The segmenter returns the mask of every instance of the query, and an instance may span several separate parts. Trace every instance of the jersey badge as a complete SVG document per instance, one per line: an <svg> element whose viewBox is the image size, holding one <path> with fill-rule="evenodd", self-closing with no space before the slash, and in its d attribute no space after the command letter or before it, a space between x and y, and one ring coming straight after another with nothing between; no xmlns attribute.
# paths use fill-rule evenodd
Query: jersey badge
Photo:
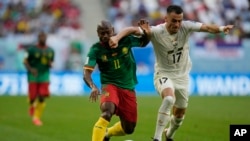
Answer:
<svg viewBox="0 0 250 141"><path fill-rule="evenodd" d="M122 53L125 54L129 53L128 52L128 48L127 47L123 47L122 49Z"/></svg>
<svg viewBox="0 0 250 141"><path fill-rule="evenodd" d="M40 54L39 53L35 53L35 57L38 58L40 57Z"/></svg>
<svg viewBox="0 0 250 141"><path fill-rule="evenodd" d="M108 60L106 55L102 55L102 57L101 57L103 62L107 62Z"/></svg>
<svg viewBox="0 0 250 141"><path fill-rule="evenodd" d="M52 53L50 53L52 52L48 53L48 57L51 58L52 58Z"/></svg>

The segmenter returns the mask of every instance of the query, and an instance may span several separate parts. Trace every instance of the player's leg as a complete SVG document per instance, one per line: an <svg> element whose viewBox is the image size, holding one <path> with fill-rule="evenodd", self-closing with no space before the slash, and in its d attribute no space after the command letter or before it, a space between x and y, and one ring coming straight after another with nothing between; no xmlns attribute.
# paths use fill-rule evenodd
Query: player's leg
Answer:
<svg viewBox="0 0 250 141"><path fill-rule="evenodd" d="M156 124L155 132L154 136L154 140L156 140L161 141L162 137L162 134L166 126L169 122L171 117L170 115L175 101L174 91L173 82L168 78L164 76L158 76L156 75L154 79L154 83L156 88L162 99L162 102L160 107L159 107Z"/></svg>
<svg viewBox="0 0 250 141"><path fill-rule="evenodd" d="M175 106L173 108L173 115L171 117L170 125L168 129L167 130L167 137L173 139L175 133L180 126L181 126L184 119L185 112L188 105L188 90L186 89L179 89L175 91L176 99Z"/></svg>
<svg viewBox="0 0 250 141"><path fill-rule="evenodd" d="M133 90L129 90L118 88L119 90L119 100L120 100L119 104L117 108L117 114L120 118L120 121L114 124L112 127L108 128L106 137L117 136L123 136L127 134L131 134L133 133L136 126L137 118L137 110L136 95L134 91Z"/></svg>
<svg viewBox="0 0 250 141"><path fill-rule="evenodd" d="M42 115L46 104L45 103L45 98L49 96L49 83L47 82L43 82L45 83L38 83L38 99L36 105L35 104L35 109L33 119L34 124L38 125L42 125L41 118Z"/></svg>
<svg viewBox="0 0 250 141"><path fill-rule="evenodd" d="M33 82L29 82L28 85L28 93L29 107L29 114L32 118L33 117L35 109L36 101L36 97L38 92L37 91L37 84Z"/></svg>
<svg viewBox="0 0 250 141"><path fill-rule="evenodd" d="M93 128L92 137L92 141L103 141L107 128L108 125L113 115L114 113L115 115L116 105L118 105L119 101L117 96L117 92L116 87L115 87L112 85L105 85L102 87L101 102L101 106L100 106L102 114L101 115L98 120L95 124Z"/></svg>

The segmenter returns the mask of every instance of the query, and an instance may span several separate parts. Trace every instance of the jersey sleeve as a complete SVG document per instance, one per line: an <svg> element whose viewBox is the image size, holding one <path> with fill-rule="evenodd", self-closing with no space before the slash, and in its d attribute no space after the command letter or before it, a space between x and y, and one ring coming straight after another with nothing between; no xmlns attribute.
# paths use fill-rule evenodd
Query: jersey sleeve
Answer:
<svg viewBox="0 0 250 141"><path fill-rule="evenodd" d="M193 32L199 32L202 25L202 23L193 21L183 21L183 25L188 31Z"/></svg>
<svg viewBox="0 0 250 141"><path fill-rule="evenodd" d="M96 63L96 58L97 60L96 55L96 51L94 50L96 50L94 46L93 45L90 49L88 54L84 65L84 69L87 69L94 70Z"/></svg>
<svg viewBox="0 0 250 141"><path fill-rule="evenodd" d="M152 26L150 28L151 32L151 36L155 37L157 34L163 33L164 27L165 29L165 24L158 24L160 25Z"/></svg>
<svg viewBox="0 0 250 141"><path fill-rule="evenodd" d="M130 37L129 35L129 39L131 42L131 47L141 47L143 43L143 39L142 41L141 37L131 35Z"/></svg>
<svg viewBox="0 0 250 141"><path fill-rule="evenodd" d="M51 52L50 50L51 54L50 61L53 62L54 62L55 54L55 52L53 48L50 48Z"/></svg>

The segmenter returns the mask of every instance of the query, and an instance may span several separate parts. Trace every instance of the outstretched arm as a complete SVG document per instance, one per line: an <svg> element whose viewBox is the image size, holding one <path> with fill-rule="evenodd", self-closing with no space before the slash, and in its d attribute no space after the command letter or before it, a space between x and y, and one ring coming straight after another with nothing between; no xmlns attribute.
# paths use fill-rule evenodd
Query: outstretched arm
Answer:
<svg viewBox="0 0 250 141"><path fill-rule="evenodd" d="M235 25L218 26L219 25L209 24L203 24L201 27L200 31L205 32L214 33L218 33L222 32L226 34L228 34L230 31L234 26Z"/></svg>
<svg viewBox="0 0 250 141"><path fill-rule="evenodd" d="M143 20L140 20L138 23L138 27L130 27L124 28L121 32L116 35L112 37L111 38L109 42L109 45L113 48L117 47L118 45L119 40L123 39L122 38L131 34L136 35L142 36L142 37L145 41L146 44L146 40L150 41L150 27L147 21Z"/></svg>

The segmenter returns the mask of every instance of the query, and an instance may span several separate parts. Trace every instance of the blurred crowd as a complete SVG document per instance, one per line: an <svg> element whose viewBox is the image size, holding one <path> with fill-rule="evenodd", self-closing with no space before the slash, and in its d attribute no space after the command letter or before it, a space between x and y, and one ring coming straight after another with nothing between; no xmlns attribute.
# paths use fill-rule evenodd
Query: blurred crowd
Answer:
<svg viewBox="0 0 250 141"><path fill-rule="evenodd" d="M80 16L82 13L75 3L70 0L0 0L0 69L15 70L26 70L22 64L23 57L25 53L25 49L31 44L36 44L37 39L37 35L41 30L48 34L47 44L55 49L56 53L55 64L54 70L80 70L82 65L82 52L84 48L84 44L82 42L84 37L83 26L80 22Z"/></svg>
<svg viewBox="0 0 250 141"><path fill-rule="evenodd" d="M250 38L250 8L249 6L250 0L110 0L110 7L108 13L109 19L114 23L116 31L118 32L124 27L132 25L136 25L138 20L142 18L149 20L150 24L153 25L164 22L163 19L166 13L166 7L171 4L181 5L184 11L184 19L189 20L199 21L204 23L215 24L221 25L232 24L236 26L235 30L232 33L240 38Z"/></svg>
<svg viewBox="0 0 250 141"><path fill-rule="evenodd" d="M25 53L25 49L31 44L35 44L37 40L37 35L40 30L45 31L48 35L47 44L55 49L56 55L53 70L82 71L82 66L88 48L86 44L85 32L83 25L80 21L81 16L83 12L79 6L71 0L0 0L0 70L8 70L21 71L25 70L24 66L22 63ZM120 31L125 27L132 25L137 25L137 21L142 18L147 19L151 25L155 25L164 22L164 17L166 13L166 7L171 4L182 5L184 12L184 19L198 21L205 23L212 23L220 25L233 24L236 26L231 34L227 36L227 41L238 41L242 39L250 39L250 10L249 6L250 0L109 0L107 12L107 17L114 25L116 32ZM200 34L196 35L195 33L192 37L197 41L209 38L220 38L221 35ZM145 64L138 62L138 70L144 73L145 71ZM152 61L147 61L151 63ZM140 61L144 62L145 60Z"/></svg>
<svg viewBox="0 0 250 141"><path fill-rule="evenodd" d="M79 9L68 0L43 0L45 1L39 0L0 0L0 26L1 28L0 32L0 36L6 36L13 33L15 34L19 34L34 33L38 32L42 30L48 33L53 33L58 31L62 27L69 27L76 30L80 28L79 18L80 13Z"/></svg>

